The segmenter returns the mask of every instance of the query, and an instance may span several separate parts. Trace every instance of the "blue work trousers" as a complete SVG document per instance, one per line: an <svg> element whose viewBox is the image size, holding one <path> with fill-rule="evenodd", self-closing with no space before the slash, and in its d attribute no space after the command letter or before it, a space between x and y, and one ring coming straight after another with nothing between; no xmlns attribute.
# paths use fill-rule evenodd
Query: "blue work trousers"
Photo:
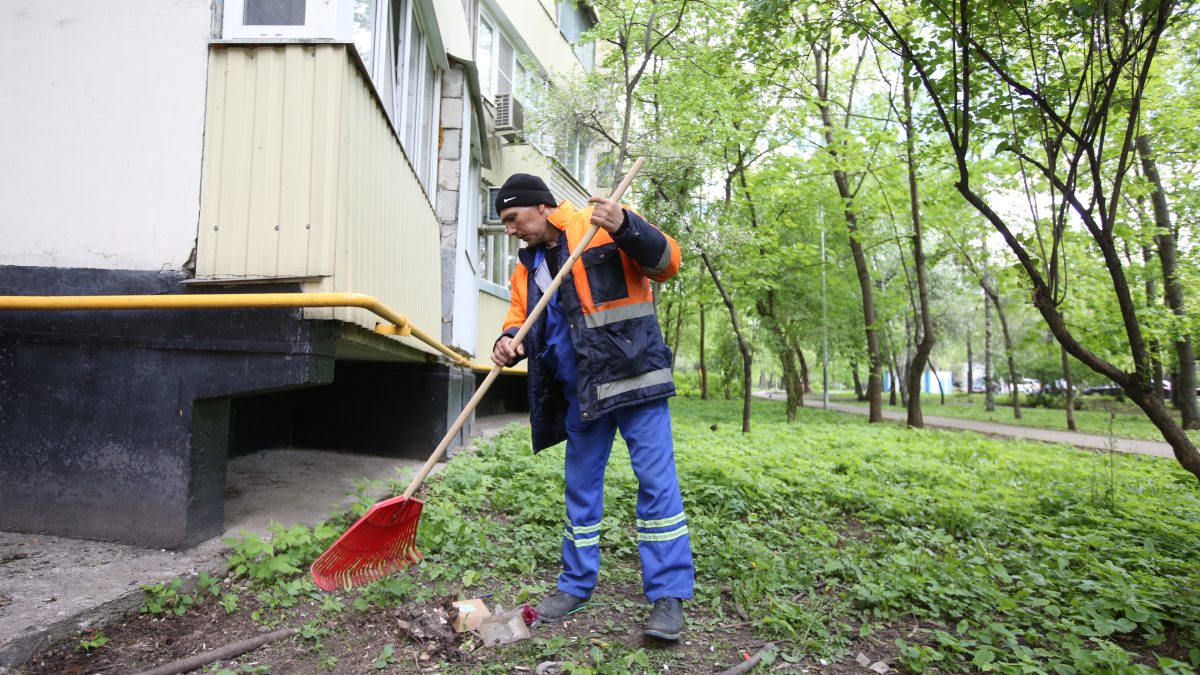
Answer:
<svg viewBox="0 0 1200 675"><path fill-rule="evenodd" d="M649 602L665 597L692 598L694 578L690 541L674 460L670 418L667 400L661 400L619 409L592 421L581 421L575 395L568 395L567 440L565 468L567 524L562 547L563 570L558 579L558 589L580 597L589 597L596 584L600 563L599 541L601 532L604 475L615 433L619 429L629 449L632 466L639 483L637 503L637 532L644 593Z"/></svg>
<svg viewBox="0 0 1200 675"><path fill-rule="evenodd" d="M629 449L632 467L639 484L636 513L638 542L645 597L651 602L664 597L692 598L694 578L690 541L674 459L669 406L665 399L624 407L592 420L584 421L580 414L576 390L577 366L566 325L556 298L548 304L547 354L568 402L566 426L568 436L565 461L565 494L567 521L562 544L563 570L558 579L558 589L579 597L591 597L599 573L604 474L618 428Z"/></svg>

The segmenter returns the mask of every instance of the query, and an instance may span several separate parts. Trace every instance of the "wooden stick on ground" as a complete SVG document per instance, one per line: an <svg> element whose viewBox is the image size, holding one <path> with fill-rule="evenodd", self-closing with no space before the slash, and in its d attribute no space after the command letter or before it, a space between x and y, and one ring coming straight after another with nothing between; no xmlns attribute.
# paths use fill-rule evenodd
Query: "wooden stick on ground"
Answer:
<svg viewBox="0 0 1200 675"><path fill-rule="evenodd" d="M719 675L740 675L750 672L758 663L764 654L775 647L774 643L768 643L750 658L735 666L720 673Z"/></svg>
<svg viewBox="0 0 1200 675"><path fill-rule="evenodd" d="M144 672L139 675L175 675L198 669L212 662L230 659L270 643L296 634L297 630L293 628L286 628L204 652Z"/></svg>

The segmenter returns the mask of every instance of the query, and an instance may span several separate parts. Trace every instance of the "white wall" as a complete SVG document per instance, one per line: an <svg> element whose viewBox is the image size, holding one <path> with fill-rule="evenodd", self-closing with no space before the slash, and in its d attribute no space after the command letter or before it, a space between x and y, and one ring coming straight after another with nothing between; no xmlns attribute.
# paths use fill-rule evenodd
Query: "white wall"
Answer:
<svg viewBox="0 0 1200 675"><path fill-rule="evenodd" d="M211 28L210 0L116 0L108 3L91 0L0 0L0 189L0 264L150 270L181 268L192 250L198 221L208 39Z"/></svg>

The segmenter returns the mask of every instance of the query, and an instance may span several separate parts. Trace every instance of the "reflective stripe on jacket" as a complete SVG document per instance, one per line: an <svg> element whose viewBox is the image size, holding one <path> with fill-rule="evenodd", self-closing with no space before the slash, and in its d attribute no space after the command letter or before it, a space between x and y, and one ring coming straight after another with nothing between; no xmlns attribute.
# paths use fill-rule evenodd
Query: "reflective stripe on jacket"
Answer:
<svg viewBox="0 0 1200 675"><path fill-rule="evenodd" d="M627 208L623 225L612 236L601 228L569 273L559 290L559 301L566 316L578 363L578 397L581 417L586 421L623 406L670 397L675 391L671 370L671 354L663 340L654 305L650 281L665 281L677 274L682 259L678 242ZM565 440L566 403L553 376L537 358L545 348L545 313L541 315L523 342L529 360L528 383L534 452ZM535 249L523 248L517 253L520 261L510 280L512 299L504 325L504 335L514 336L553 278L546 266L535 267ZM550 223L560 230L559 244L545 255L557 255L561 266L589 229L592 207L580 210L565 200L549 217Z"/></svg>

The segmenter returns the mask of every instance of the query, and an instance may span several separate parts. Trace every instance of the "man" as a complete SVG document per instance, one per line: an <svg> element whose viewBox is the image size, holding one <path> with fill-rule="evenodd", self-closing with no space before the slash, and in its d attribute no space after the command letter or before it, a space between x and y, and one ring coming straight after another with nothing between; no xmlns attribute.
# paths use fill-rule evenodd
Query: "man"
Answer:
<svg viewBox="0 0 1200 675"><path fill-rule="evenodd" d="M562 569L555 592L536 607L541 619L556 622L585 606L595 586L600 564L599 544L603 504L603 477L617 428L629 447L632 465L638 480L637 527L644 593L653 607L643 635L669 641L678 641L683 627L682 600L692 597L694 573L688 532L674 461L668 398L674 394L670 352L663 341L651 294L650 280L664 281L676 275L680 265L679 244L635 213L606 198L593 197L582 211L567 201L557 205L542 179L528 174L513 174L497 194L497 207L507 233L527 244L519 252L520 263L511 277L511 305L492 357L495 363L508 366L529 355L528 386L534 452L567 440L565 464L567 521L562 544ZM601 228L520 345L512 338L592 223Z"/></svg>

